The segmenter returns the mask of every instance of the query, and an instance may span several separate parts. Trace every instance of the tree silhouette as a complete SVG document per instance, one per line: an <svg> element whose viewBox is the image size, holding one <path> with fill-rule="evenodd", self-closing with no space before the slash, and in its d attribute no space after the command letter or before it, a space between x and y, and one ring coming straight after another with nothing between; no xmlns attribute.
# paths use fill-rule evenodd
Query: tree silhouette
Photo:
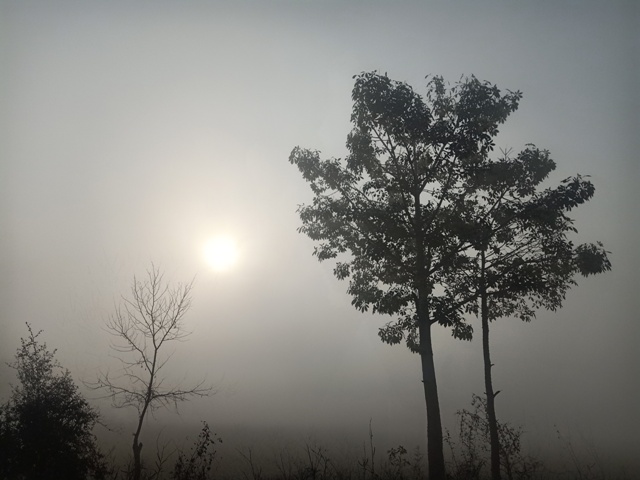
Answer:
<svg viewBox="0 0 640 480"><path fill-rule="evenodd" d="M458 298L472 298L466 309L481 318L487 420L491 447L491 470L493 480L501 478L499 432L495 409L495 396L492 381L488 323L500 317L515 316L529 322L539 307L555 310L561 306L568 289L576 283L574 279L576 272L585 275L600 273L610 269L611 265L601 244L586 244L575 247L567 235L577 232L566 213L593 197L594 189L592 183L580 176L566 179L557 187L538 192L537 188L556 167L548 152L529 145L515 157L509 157L507 151L499 161L487 160L477 165L468 181L468 193L465 199L464 217L460 219L458 236L471 242L474 248L467 250L466 266L461 262L458 269L452 272L447 284L454 285Z"/></svg>
<svg viewBox="0 0 640 480"><path fill-rule="evenodd" d="M301 231L317 242L314 253L320 260L338 258L334 273L340 279L349 279L348 293L353 297L352 303L358 310L391 315L398 318L379 331L382 341L392 344L405 340L409 348L420 355L427 416L429 479L445 479L443 439L430 327L435 323L450 327L456 337L470 339L472 330L464 320L464 306L469 300L455 298L446 284L448 272L455 270L464 259L464 251L471 247L468 239L457 235L455 228L466 207L463 200L469 189L467 180L475 165L488 157L499 126L518 105L520 92L501 93L497 87L470 77L448 88L441 77L431 78L424 99L405 83L390 80L386 75L369 72L356 76L352 96L354 103L352 117L353 129L347 139L348 156L344 159L321 160L318 152L295 147L289 161L297 166L315 194L312 204L299 207Z"/></svg>
<svg viewBox="0 0 640 480"><path fill-rule="evenodd" d="M55 356L56 350L50 352L45 343L40 343L38 337L42 332L34 333L27 323L29 336L22 339L12 366L18 373L19 385L13 386L10 400L0 407L0 479L70 479L103 478L106 472L105 462L98 448L92 431L99 418L98 412L90 406L78 390L68 370L63 370Z"/></svg>
<svg viewBox="0 0 640 480"><path fill-rule="evenodd" d="M182 340L189 334L184 330L183 318L192 303L190 295L192 284L180 284L172 289L164 281L163 274L152 264L145 280L141 281L134 277L130 298L124 298L116 313L108 320L107 329L115 338L112 348L120 354L119 359L122 364L122 371L115 379L107 372L100 375L96 382L89 384L92 388L106 390L114 405L119 408L126 407L136 407L138 414L136 428L133 434L132 448L134 457L133 476L134 480L141 479L142 465L141 451L143 446L140 437L145 418L150 411L173 405L177 408L177 403L194 396L205 396L211 393L211 387L204 386L204 381L187 388L166 385L166 378L162 375L163 369L171 356L166 350L169 343Z"/></svg>

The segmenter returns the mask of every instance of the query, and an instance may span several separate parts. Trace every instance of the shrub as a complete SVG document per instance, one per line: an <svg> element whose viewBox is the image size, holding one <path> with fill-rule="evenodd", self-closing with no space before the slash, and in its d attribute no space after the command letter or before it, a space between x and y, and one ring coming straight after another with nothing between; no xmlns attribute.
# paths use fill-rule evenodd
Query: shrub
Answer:
<svg viewBox="0 0 640 480"><path fill-rule="evenodd" d="M10 400L0 407L0 476L4 479L69 479L103 478L106 474L104 458L98 448L92 430L99 418L97 411L91 407L78 390L68 370L64 370L55 358L56 351L49 351L44 343L40 344L37 339L41 332L34 334L28 323L29 336L22 339L11 367L17 370L19 385L12 387Z"/></svg>

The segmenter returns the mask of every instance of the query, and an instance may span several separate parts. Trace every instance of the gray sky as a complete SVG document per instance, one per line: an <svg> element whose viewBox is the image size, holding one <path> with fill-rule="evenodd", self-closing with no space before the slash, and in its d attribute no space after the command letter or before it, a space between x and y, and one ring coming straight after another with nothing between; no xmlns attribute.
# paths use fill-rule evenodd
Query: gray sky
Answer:
<svg viewBox="0 0 640 480"><path fill-rule="evenodd" d="M178 379L207 378L222 387L217 396L192 402L180 418L186 422L207 418L213 424L344 429L365 440L370 416L378 433L406 446L422 441L425 419L418 358L402 347L382 345L376 330L389 319L355 312L344 284L333 278L330 264L319 264L311 255L313 244L297 232L296 206L312 198L307 186L287 158L294 145L322 150L323 156L343 156L350 122L352 75L374 68L423 92L426 74L438 74L453 82L466 73L524 93L520 108L502 128L496 145L519 150L528 142L549 150L558 164L552 183L577 173L590 175L597 189L594 199L574 213L580 243L601 240L612 253L613 272L580 281L558 313L541 312L531 325L505 318L493 327L494 383L502 392L496 403L500 418L525 425L531 439L554 440L554 425L607 456L616 448L624 458L638 451L640 388L639 328L639 164L639 14L636 2L366 2L362 1L130 2L1 2L0 11L0 360L10 361L25 331L24 321L45 332L45 339L76 378L90 379L101 365L109 364L108 337L101 328L121 294L127 294L133 274L142 275L151 260L161 265L172 282L196 280L192 309L186 320L194 335L176 349L173 366ZM455 411L468 406L472 392L483 393L480 342L462 343L437 328L435 354L444 424L453 427ZM203 242L220 232L235 236L242 252L237 267L225 273L213 272L202 259ZM10 369L1 367L0 380L12 379Z"/></svg>

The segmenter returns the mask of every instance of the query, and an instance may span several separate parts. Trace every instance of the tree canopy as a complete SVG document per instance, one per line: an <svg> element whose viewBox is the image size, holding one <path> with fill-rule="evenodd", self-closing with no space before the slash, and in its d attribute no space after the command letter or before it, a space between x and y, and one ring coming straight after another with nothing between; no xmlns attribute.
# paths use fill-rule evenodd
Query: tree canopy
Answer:
<svg viewBox="0 0 640 480"><path fill-rule="evenodd" d="M470 244L454 230L470 187L464 182L477 166L487 159L499 126L518 105L520 92L502 94L495 86L472 77L448 89L442 77L433 77L428 83L427 95L424 99L405 83L397 82L375 72L357 75L353 92L353 129L347 140L348 156L344 159L321 160L317 151L295 148L289 157L310 184L315 196L311 205L302 206L299 211L303 225L300 230L318 242L314 254L322 261L349 252L348 258L340 257L335 268L336 277L349 280L349 292L356 308L399 317L379 333L385 342L396 343L405 338L410 349L417 351L419 342L415 323L416 299L430 300L432 311L429 322L452 326L454 335L470 339L470 328L434 287L443 281L442 273L454 267L461 252Z"/></svg>
<svg viewBox="0 0 640 480"><path fill-rule="evenodd" d="M538 187L557 166L548 152L529 145L513 158L506 152L500 160L486 160L468 180L468 193L464 200L465 206L456 226L458 238L465 238L472 247L466 251L466 264L460 263L457 269L450 271L449 285L454 286L458 298L479 298L480 290L487 295L489 320L507 316L515 316L527 321L533 317L537 308L555 310L561 306L569 288L576 284L575 275L579 273L585 276L609 270L612 266L601 243L575 245L570 237L577 232L573 221L568 215L571 210L591 199L595 191L594 185L585 177L579 175L565 179L556 187L538 191ZM477 301L468 301L465 310L477 314L479 305Z"/></svg>

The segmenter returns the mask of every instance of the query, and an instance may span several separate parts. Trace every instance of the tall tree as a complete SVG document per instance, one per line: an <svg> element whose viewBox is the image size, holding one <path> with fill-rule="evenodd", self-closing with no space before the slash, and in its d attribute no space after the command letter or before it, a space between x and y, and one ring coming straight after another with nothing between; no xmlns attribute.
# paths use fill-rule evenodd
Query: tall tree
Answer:
<svg viewBox="0 0 640 480"><path fill-rule="evenodd" d="M38 338L41 332L34 333L27 323L29 335L23 339L11 366L17 370L19 385L12 386L12 395L8 402L0 407L0 479L73 479L102 478L107 474L104 459L98 448L93 429L99 418L99 414L80 393L68 370L63 369L55 357L56 350L51 351Z"/></svg>
<svg viewBox="0 0 640 480"><path fill-rule="evenodd" d="M347 139L348 156L344 159L321 160L318 152L295 147L289 161L297 166L314 193L313 203L300 207L301 231L317 242L314 253L321 260L338 258L334 273L340 279L349 279L348 293L353 297L352 304L358 309L397 317L378 332L383 341L392 344L405 340L408 347L420 356L427 416L427 441L430 480L445 479L443 438L430 327L436 323L452 328L455 337L470 339L472 328L463 319L464 301L457 301L443 283L449 271L456 269L470 243L454 230L462 213L469 169L488 157L500 124L516 109L521 96L519 92L501 93L497 87L472 77L462 80L449 89L440 76L428 81L426 97L419 96L408 84L391 80L385 75L369 72L356 76L353 92L352 130Z"/></svg>
<svg viewBox="0 0 640 480"><path fill-rule="evenodd" d="M124 298L116 312L108 321L107 328L115 338L112 348L120 354L119 359L122 364L122 372L114 379L108 372L100 375L96 382L89 384L96 389L104 389L116 407L134 407L138 411L136 426L133 436L132 450L134 459L133 480L140 480L142 471L142 460L141 453L143 445L140 439L145 419L148 413L156 409L173 405L177 408L177 403L194 396L207 396L212 388L204 386L203 382L187 388L167 385L163 369L172 355L166 350L170 343L184 339L188 334L184 326L183 318L192 303L190 295L192 284L180 284L173 289L164 281L163 274L152 264L144 281L134 277L130 298Z"/></svg>
<svg viewBox="0 0 640 480"><path fill-rule="evenodd" d="M531 320L537 308L543 307L552 310L560 308L568 289L575 284L575 274L589 275L603 272L612 268L602 244L585 244L575 247L567 235L577 232L567 214L570 210L591 199L595 190L592 183L580 176L566 179L557 187L538 192L537 187L556 168L548 153L531 145L514 157L510 157L507 151L499 160L487 160L476 166L468 180L464 212L457 235L468 240L474 248L467 250L467 264L450 273L449 285L455 285L457 298L470 299L466 309L481 318L487 419L491 448L491 473L494 480L501 479L501 459L494 390L492 381L489 336L489 322L503 316L516 316L526 321Z"/></svg>

